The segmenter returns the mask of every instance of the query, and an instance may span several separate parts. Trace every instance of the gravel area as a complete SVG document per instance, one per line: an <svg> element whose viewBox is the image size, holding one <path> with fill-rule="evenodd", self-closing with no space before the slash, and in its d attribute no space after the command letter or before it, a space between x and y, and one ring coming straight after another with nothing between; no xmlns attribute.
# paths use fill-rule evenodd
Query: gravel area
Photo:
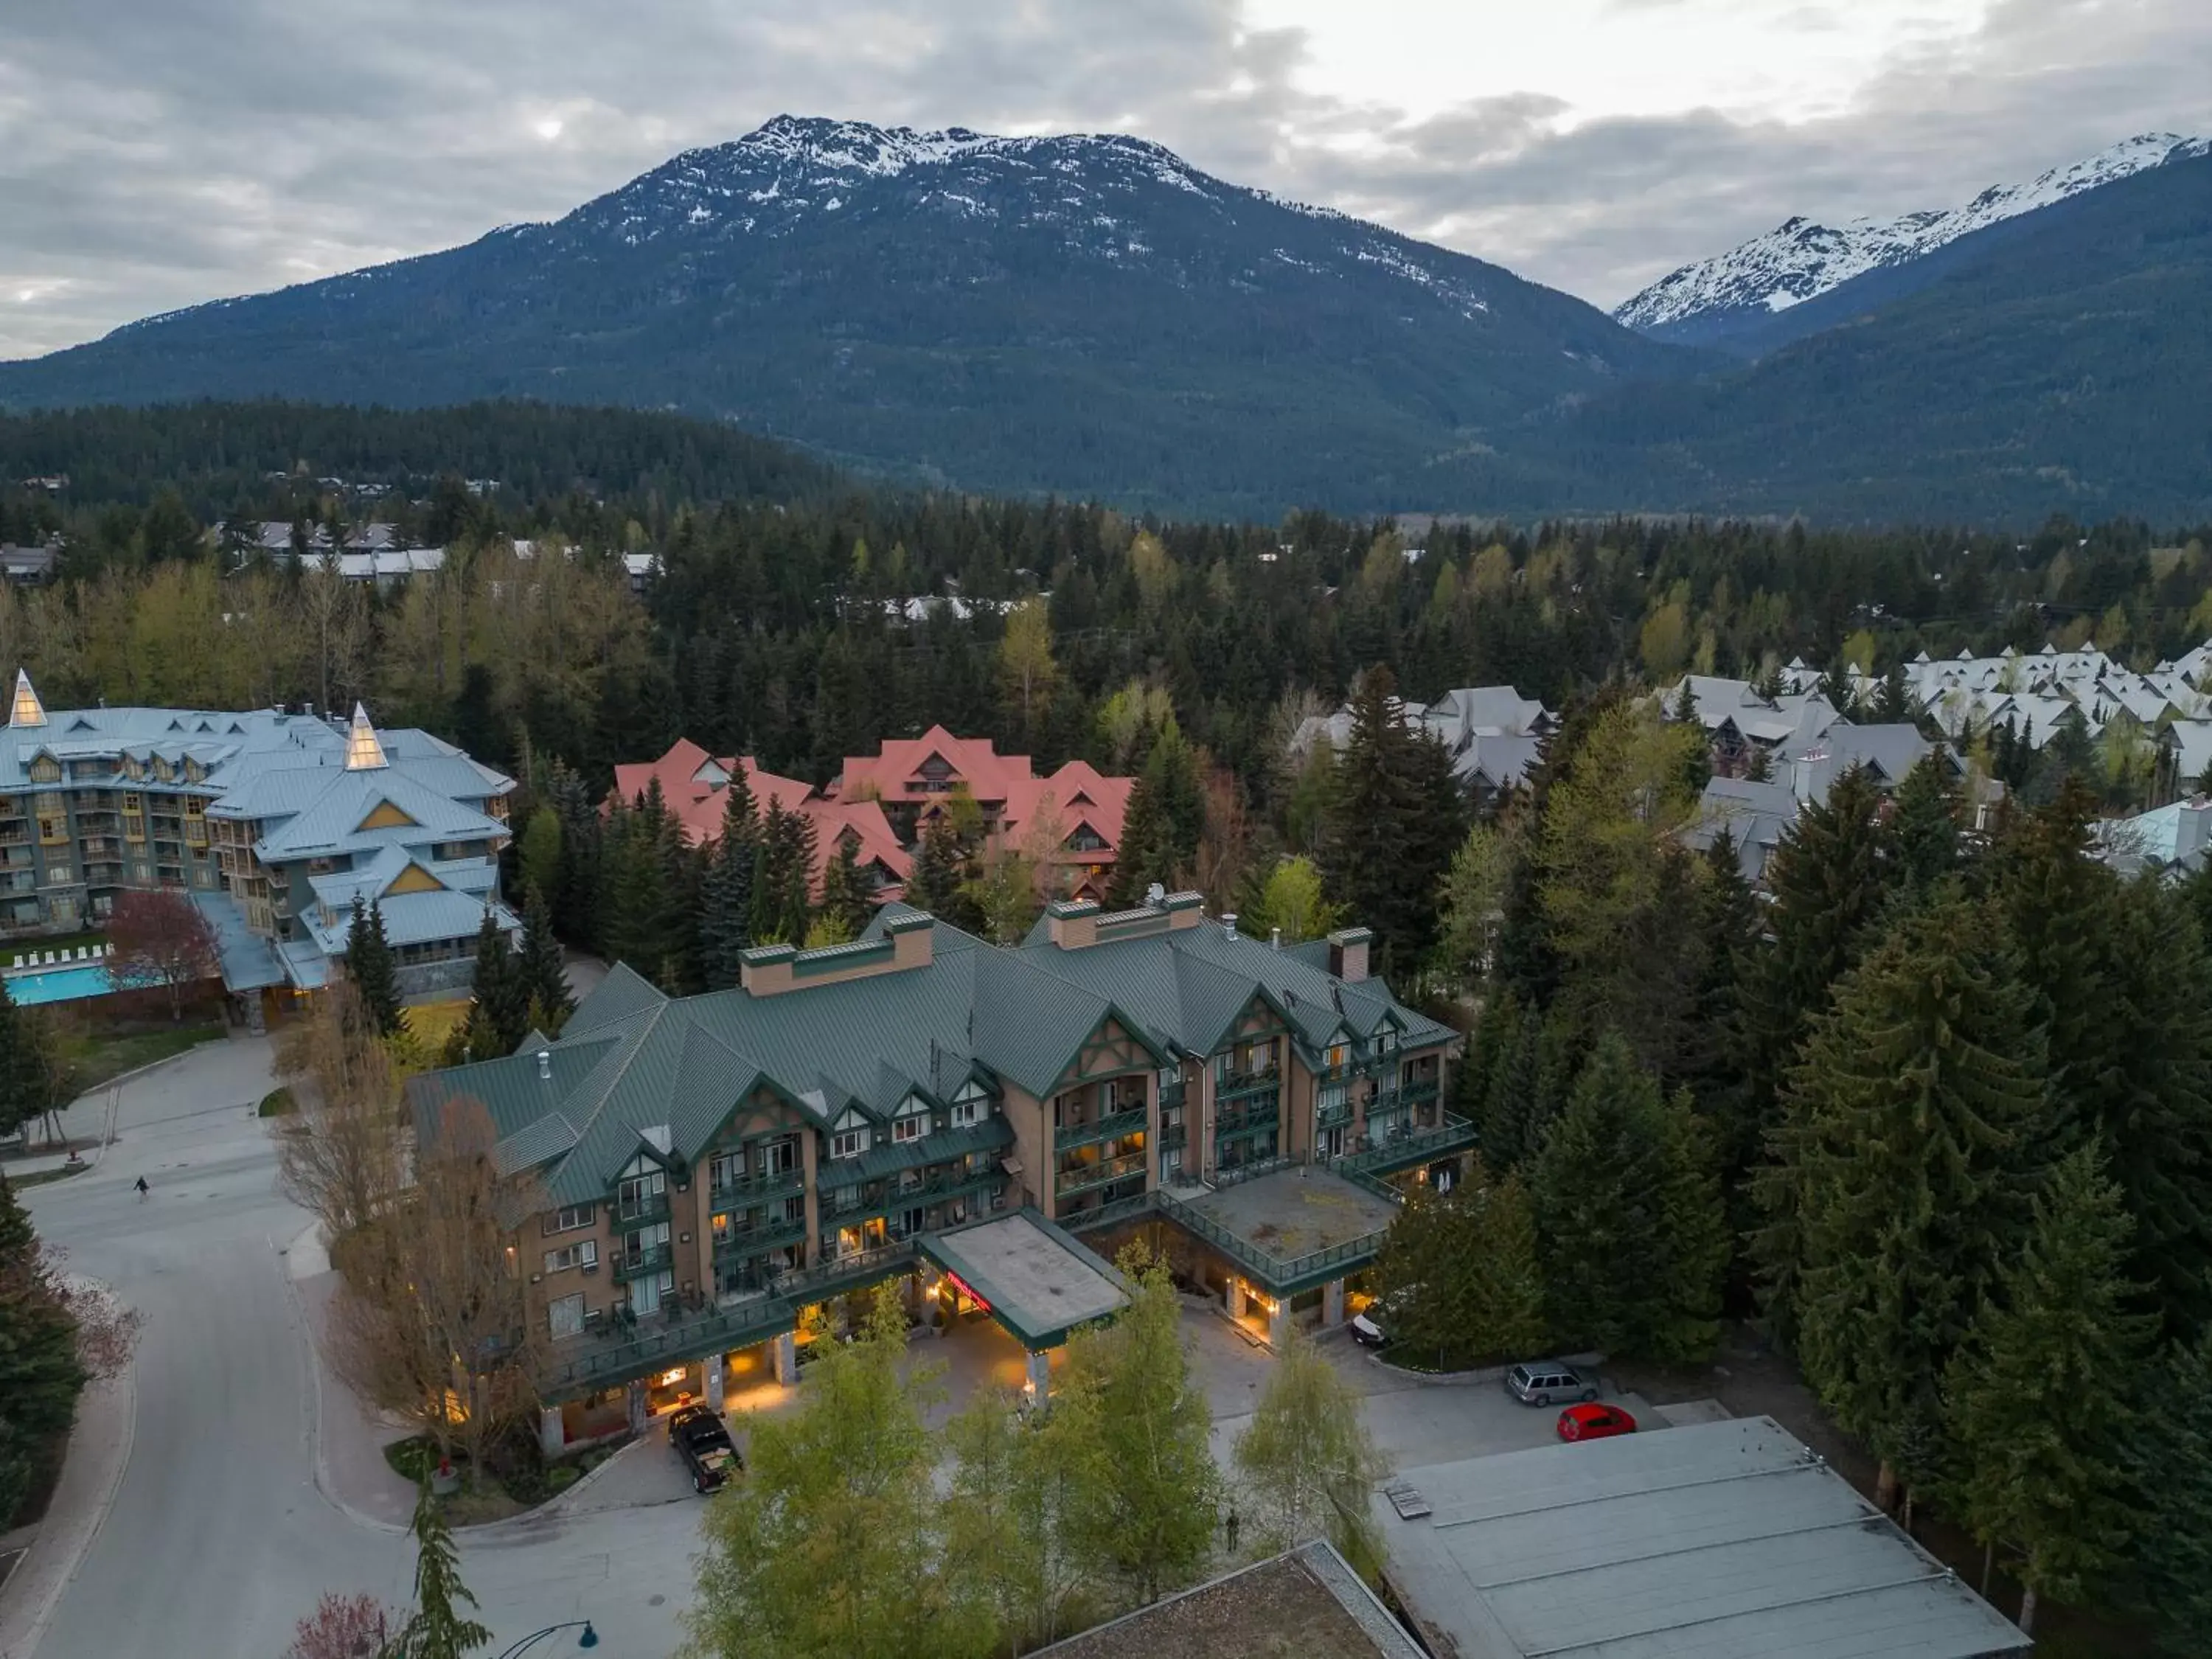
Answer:
<svg viewBox="0 0 2212 1659"><path fill-rule="evenodd" d="M1378 1649L1358 1623L1303 1563L1285 1556L1218 1581L1050 1648L1054 1659L1375 1659Z"/></svg>

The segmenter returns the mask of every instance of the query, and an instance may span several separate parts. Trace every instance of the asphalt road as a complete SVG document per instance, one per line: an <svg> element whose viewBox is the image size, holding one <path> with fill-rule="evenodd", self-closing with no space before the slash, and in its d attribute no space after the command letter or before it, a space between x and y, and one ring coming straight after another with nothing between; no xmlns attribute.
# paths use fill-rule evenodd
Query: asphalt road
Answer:
<svg viewBox="0 0 2212 1659"><path fill-rule="evenodd" d="M239 1040L208 1047L121 1090L117 1139L93 1172L24 1193L42 1236L65 1251L70 1269L104 1279L146 1316L137 1359L137 1422L131 1453L115 1499L37 1650L43 1659L272 1659L324 1589L366 1592L404 1605L414 1564L410 1540L358 1522L324 1497L315 1483L313 1362L279 1254L309 1221L276 1191L274 1144L251 1108L271 1085L267 1042ZM605 1655L660 1659L678 1645L677 1609L688 1599L699 1510L682 1504L515 1525L463 1537L463 1575L503 1643L565 1619L592 1617ZM71 1131L88 1133L100 1109L89 1101L72 1110ZM132 1185L143 1174L154 1190L142 1200ZM532 1651L570 1651L556 1642Z"/></svg>

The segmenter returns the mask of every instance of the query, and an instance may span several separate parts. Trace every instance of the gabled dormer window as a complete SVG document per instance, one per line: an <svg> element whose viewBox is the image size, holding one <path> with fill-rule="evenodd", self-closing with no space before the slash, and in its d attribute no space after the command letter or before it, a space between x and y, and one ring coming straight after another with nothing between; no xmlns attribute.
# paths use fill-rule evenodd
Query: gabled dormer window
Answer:
<svg viewBox="0 0 2212 1659"><path fill-rule="evenodd" d="M909 1143L919 1139L928 1133L931 1121L928 1106L916 1097L909 1097L892 1122L892 1138L895 1143Z"/></svg>
<svg viewBox="0 0 2212 1659"><path fill-rule="evenodd" d="M830 1156L834 1158L854 1158L869 1148L870 1135L865 1121L857 1112L848 1111L835 1124L830 1139Z"/></svg>
<svg viewBox="0 0 2212 1659"><path fill-rule="evenodd" d="M992 1115L994 1109L989 1092L981 1084L971 1079L955 1095L951 1103L950 1116L951 1126L956 1128L969 1127L980 1125Z"/></svg>

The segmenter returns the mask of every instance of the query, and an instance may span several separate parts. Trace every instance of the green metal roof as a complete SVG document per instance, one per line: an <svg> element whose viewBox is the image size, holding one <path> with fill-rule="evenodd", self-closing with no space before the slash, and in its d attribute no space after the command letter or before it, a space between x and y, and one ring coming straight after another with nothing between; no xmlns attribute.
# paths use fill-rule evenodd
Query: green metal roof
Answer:
<svg viewBox="0 0 2212 1659"><path fill-rule="evenodd" d="M1396 1024L1408 1049L1447 1042L1453 1033L1399 1004L1378 981L1344 985L1306 957L1204 924L1066 951L1045 942L1000 949L903 906L890 906L872 922L867 944L927 924L933 930L933 964L759 996L739 989L674 1000L618 964L549 1045L535 1039L513 1057L421 1075L407 1089L425 1131L445 1102L481 1099L497 1125L505 1167L538 1170L556 1202L602 1198L641 1146L665 1146L670 1159L696 1164L736 1109L766 1090L825 1130L851 1109L883 1126L912 1092L941 1105L973 1078L1006 1080L1039 1097L1053 1092L1092 1036L1112 1019L1161 1060L1214 1052L1256 998L1284 1018L1309 1056L1341 1036L1363 1044L1385 1020Z"/></svg>

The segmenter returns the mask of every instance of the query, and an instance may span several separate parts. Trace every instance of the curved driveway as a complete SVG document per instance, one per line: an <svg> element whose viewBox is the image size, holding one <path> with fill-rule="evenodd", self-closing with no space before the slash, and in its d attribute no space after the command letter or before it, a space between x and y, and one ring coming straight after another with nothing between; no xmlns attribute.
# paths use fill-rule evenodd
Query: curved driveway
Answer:
<svg viewBox="0 0 2212 1659"><path fill-rule="evenodd" d="M69 1268L105 1280L146 1316L136 1364L136 1435L116 1496L36 1650L46 1659L275 1659L324 1589L371 1592L396 1605L407 1601L414 1557L410 1540L343 1512L317 1488L314 1363L280 1254L310 1219L276 1191L274 1143L252 1108L271 1085L268 1041L241 1038L205 1047L120 1088L115 1140L93 1171L22 1194L42 1235L65 1252ZM599 1626L604 1652L659 1659L678 1645L677 1608L688 1599L699 1510L680 1504L522 1522L463 1536L464 1575L502 1642L562 1620L589 1615ZM72 1133L91 1133L104 1104L97 1097L72 1109ZM154 1190L141 1200L132 1185L143 1174Z"/></svg>

